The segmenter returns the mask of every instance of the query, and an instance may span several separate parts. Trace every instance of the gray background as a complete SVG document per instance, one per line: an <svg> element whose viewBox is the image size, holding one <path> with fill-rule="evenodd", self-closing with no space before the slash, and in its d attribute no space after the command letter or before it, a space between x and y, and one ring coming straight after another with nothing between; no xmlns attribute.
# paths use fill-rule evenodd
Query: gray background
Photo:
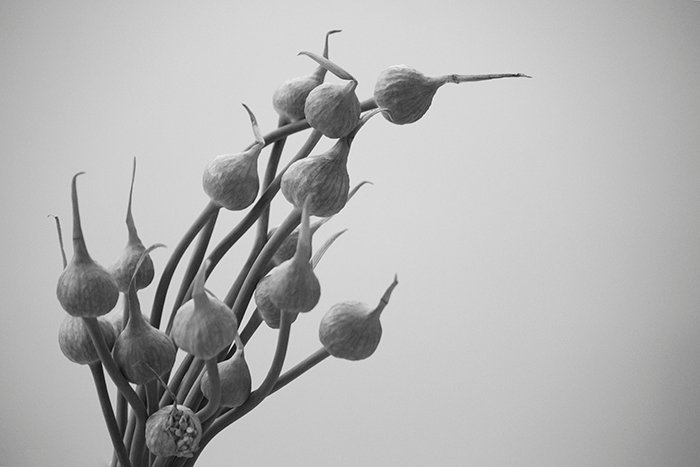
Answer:
<svg viewBox="0 0 700 467"><path fill-rule="evenodd" d="M695 1L505 1L494 2L316 1L280 2L64 2L4 1L0 4L0 123L3 291L0 464L8 466L104 466L110 447L87 368L68 363L58 348L56 335L63 313L55 298L55 284L61 268L54 227L47 214L58 214L70 229L69 182L74 172L87 171L79 183L84 230L92 256L105 265L116 259L126 239L124 219L132 157L138 158L134 213L143 241L173 246L207 200L200 187L202 167L216 154L239 151L253 140L242 101L255 111L265 132L277 125L270 94L282 80L310 72L316 65L297 51L320 51L326 29L344 29L331 39L331 57L358 78L360 99L371 95L375 76L386 66L404 62L428 74L524 72L535 78L444 86L424 120L401 128L376 117L356 139L349 163L352 182L373 181L318 234L317 245L335 231L349 227L317 269L323 288L321 304L293 326L288 363L296 363L318 347L317 322L331 303L349 299L375 303L396 272L400 282L383 317L385 334L376 354L361 364L329 359L216 438L201 458L201 465L554 466L696 466L700 455L700 408L698 354L700 287L700 184L700 3ZM255 385L261 381L271 357L275 334L265 327L247 348ZM247 237L207 284L223 296L251 240ZM230 213L221 217L217 240L241 217ZM280 222L289 208L282 198L273 206L273 222ZM153 252L159 272L169 252ZM290 151L301 145L303 135L290 139ZM150 305L155 286L140 295Z"/></svg>

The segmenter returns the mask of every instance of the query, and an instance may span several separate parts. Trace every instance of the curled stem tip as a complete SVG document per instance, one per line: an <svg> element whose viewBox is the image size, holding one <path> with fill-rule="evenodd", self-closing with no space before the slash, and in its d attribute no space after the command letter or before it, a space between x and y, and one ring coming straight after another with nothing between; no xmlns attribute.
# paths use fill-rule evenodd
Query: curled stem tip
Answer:
<svg viewBox="0 0 700 467"><path fill-rule="evenodd" d="M250 118L252 126L253 131L255 136L256 144L261 147L265 145L265 141L261 133L257 120L255 116L248 106L244 103L242 103L242 107L243 106L247 112Z"/></svg>
<svg viewBox="0 0 700 467"><path fill-rule="evenodd" d="M323 257L325 253L335 241L339 237L349 229L344 229L334 234L320 247L318 251L315 252L311 260L312 269L316 267Z"/></svg>
<svg viewBox="0 0 700 467"><path fill-rule="evenodd" d="M46 217L53 217L55 221L58 237L59 243L62 259L64 269L67 265L67 259L64 246L61 226L60 222L59 217L55 215L50 214Z"/></svg>
<svg viewBox="0 0 700 467"><path fill-rule="evenodd" d="M324 58L328 58L329 44L329 36L336 33L342 32L342 30L331 30L326 33L325 39L325 43L323 52L323 56Z"/></svg>
<svg viewBox="0 0 700 467"><path fill-rule="evenodd" d="M363 185L368 184L373 185L373 182L369 181L363 181L359 183L349 192L348 196L348 200L350 200L357 192Z"/></svg>
<svg viewBox="0 0 700 467"><path fill-rule="evenodd" d="M354 77L349 73L345 70L333 62L326 58L318 55L312 52L304 51L298 53L298 55L305 55L309 57L315 61L324 68L332 73L336 76L341 79L346 80L356 81Z"/></svg>
<svg viewBox="0 0 700 467"><path fill-rule="evenodd" d="M136 265L133 273L129 283L129 289L133 288L134 281L141 266L150 252L158 248L166 248L165 244L157 243L152 245L147 248L142 252Z"/></svg>
<svg viewBox="0 0 700 467"><path fill-rule="evenodd" d="M386 290L380 300L378 305L372 312L375 313L381 314L381 313L388 303L393 290L398 284L397 275L395 274L393 281Z"/></svg>
<svg viewBox="0 0 700 467"><path fill-rule="evenodd" d="M345 138L349 145L351 143L361 128L375 115L381 112L385 112L387 110L383 108L376 108L364 113L360 118L359 121L355 127Z"/></svg>

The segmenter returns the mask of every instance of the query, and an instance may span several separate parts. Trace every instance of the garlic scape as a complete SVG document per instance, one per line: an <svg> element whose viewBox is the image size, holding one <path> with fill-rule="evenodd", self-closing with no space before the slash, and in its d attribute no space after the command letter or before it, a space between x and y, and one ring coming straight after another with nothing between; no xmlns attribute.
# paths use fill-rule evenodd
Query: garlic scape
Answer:
<svg viewBox="0 0 700 467"><path fill-rule="evenodd" d="M323 83L326 73L326 68L319 66L313 74L288 80L275 90L272 99L274 108L282 118L290 122L301 120L305 119L304 108L306 99L309 93L316 87ZM330 35L340 32L340 30L331 30L326 33L323 57L328 58L328 39Z"/></svg>
<svg viewBox="0 0 700 467"><path fill-rule="evenodd" d="M250 147L242 152L235 154L226 154L218 156L209 163L205 169L202 179L203 188L205 192L215 204L229 210L236 211L244 209L251 205L257 196L260 184L257 167L259 156L265 144L263 137L254 114L246 105L242 104L249 116L255 137L255 143Z"/></svg>
<svg viewBox="0 0 700 467"><path fill-rule="evenodd" d="M396 65L383 70L379 75L375 84L374 97L378 106L387 110L384 114L386 119L393 123L401 125L415 122L427 112L438 89L446 83L458 83L488 80L513 77L531 77L520 73L505 74L467 75L451 74L438 77L428 77L416 69L403 65Z"/></svg>
<svg viewBox="0 0 700 467"><path fill-rule="evenodd" d="M177 311L171 331L171 335L177 347L202 360L206 360L216 356L231 345L237 332L237 320L229 307L204 288L206 277L206 271L212 261L208 259L203 262L193 281L192 299L183 304Z"/></svg>
<svg viewBox="0 0 700 467"><path fill-rule="evenodd" d="M320 284L313 271L313 267L310 263L311 255L311 234L308 208L311 200L307 199L302 208L300 232L296 250L293 257L276 267L258 283L258 287L262 287L266 297L276 309L293 314L311 311L320 300Z"/></svg>
<svg viewBox="0 0 700 467"><path fill-rule="evenodd" d="M391 294L398 282L396 276L391 285L387 288L378 305L373 309L363 303L355 301L347 301L333 305L321 320L319 328L319 338L324 347L332 356L349 360L359 360L364 359L372 355L378 346L382 333L380 318L382 312L388 303Z"/></svg>
<svg viewBox="0 0 700 467"><path fill-rule="evenodd" d="M310 156L292 163L282 176L281 181L281 190L285 198L295 206L299 208L307 198L311 197L309 208L310 215L322 217L327 217L338 213L345 205L349 197L349 176L347 168L347 162L352 142L360 129L370 118L383 109L375 109L364 114L349 133L340 139L327 151L321 154Z"/></svg>
<svg viewBox="0 0 700 467"><path fill-rule="evenodd" d="M299 55L305 55L311 58L342 80L348 80L347 84L324 83L314 88L308 95L305 102L304 111L307 121L311 127L319 131L328 138L339 138L348 134L358 123L361 111L360 103L355 91L358 83L352 75L334 63L311 52L302 51Z"/></svg>
<svg viewBox="0 0 700 467"><path fill-rule="evenodd" d="M133 162L132 175L127 208L126 223L128 234L127 244L121 256L109 269L118 284L120 292L126 293L135 270L136 265L146 248L139 237L135 225L132 212L132 206L133 192L136 169L136 160L134 157ZM134 286L137 291L148 286L152 281L154 277L154 268L152 260L150 256L146 256L134 280Z"/></svg>
<svg viewBox="0 0 700 467"><path fill-rule="evenodd" d="M221 390L221 394L220 405L224 407L233 408L240 406L247 400L251 392L252 386L252 380L250 371L244 356L244 346L237 332L235 337L236 349L232 357L217 364ZM207 399L211 398L212 390L208 372L204 372L200 381L200 388L202 392Z"/></svg>
<svg viewBox="0 0 700 467"><path fill-rule="evenodd" d="M71 191L73 218L73 255L67 266L59 277L56 291L59 302L66 312L73 316L82 317L94 317L101 316L109 312L116 304L119 294L117 283L108 271L92 259L88 252L83 235L79 210L76 183L77 177L85 172L80 172L73 176L71 187Z"/></svg>
<svg viewBox="0 0 700 467"><path fill-rule="evenodd" d="M169 371L173 367L176 356L176 348L172 340L168 335L152 326L142 314L135 285L138 270L150 251L163 245L157 244L145 249L136 265L136 269L130 282L126 298L129 318L127 324L117 338L112 352L115 361L127 380L135 384L144 384Z"/></svg>

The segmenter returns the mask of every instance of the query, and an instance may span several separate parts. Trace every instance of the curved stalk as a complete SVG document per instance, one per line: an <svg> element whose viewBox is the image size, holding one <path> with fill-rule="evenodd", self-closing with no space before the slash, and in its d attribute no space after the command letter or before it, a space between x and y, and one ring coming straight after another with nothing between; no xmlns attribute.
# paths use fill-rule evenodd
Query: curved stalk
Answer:
<svg viewBox="0 0 700 467"><path fill-rule="evenodd" d="M122 436L114 414L104 376L102 364L98 362L89 365L97 392L102 411L112 443L116 454L117 460L121 463L122 467L131 467L128 454L122 440Z"/></svg>

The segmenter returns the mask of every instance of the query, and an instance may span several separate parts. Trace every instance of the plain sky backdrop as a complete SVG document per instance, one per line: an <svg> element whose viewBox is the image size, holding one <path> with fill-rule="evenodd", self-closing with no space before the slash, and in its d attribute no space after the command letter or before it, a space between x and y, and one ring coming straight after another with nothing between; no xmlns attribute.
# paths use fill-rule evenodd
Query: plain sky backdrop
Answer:
<svg viewBox="0 0 700 467"><path fill-rule="evenodd" d="M522 72L535 77L443 86L428 114L416 124L398 127L376 116L356 139L349 161L351 183L372 180L318 235L317 245L338 230L348 228L316 270L323 286L321 304L294 324L288 359L293 365L318 348L317 325L326 308L340 300L360 300L374 305L396 272L400 283L383 315L384 335L376 354L362 363L328 359L218 436L201 457L199 466L270 466L693 467L700 463L700 4L693 0L484 1L399 1L135 2L22 0L0 2L0 125L3 292L0 395L0 466L102 467L112 454L88 369L68 362L57 347L57 330L64 315L54 294L61 267L54 226L47 214L59 215L70 232L70 176L86 170L79 183L84 231L91 254L104 265L116 260L126 240L124 220L132 157L138 158L133 214L144 243L162 242L172 248L208 200L201 189L202 168L214 155L240 151L253 140L243 102L255 112L265 133L277 124L270 97L281 81L311 72L316 65L298 51L320 51L326 30L343 29L331 38L331 58L357 77L359 98L370 98L377 74L387 66L405 62L429 75ZM275 332L263 327L246 349L256 385L262 380L271 358ZM216 294L224 295L248 249L247 236L207 283ZM242 215L225 212L213 236L218 241ZM289 206L282 198L273 204L273 224L284 218ZM152 254L160 273L169 251L160 249ZM150 308L154 285L140 294L146 309ZM286 159L305 136L290 137Z"/></svg>

